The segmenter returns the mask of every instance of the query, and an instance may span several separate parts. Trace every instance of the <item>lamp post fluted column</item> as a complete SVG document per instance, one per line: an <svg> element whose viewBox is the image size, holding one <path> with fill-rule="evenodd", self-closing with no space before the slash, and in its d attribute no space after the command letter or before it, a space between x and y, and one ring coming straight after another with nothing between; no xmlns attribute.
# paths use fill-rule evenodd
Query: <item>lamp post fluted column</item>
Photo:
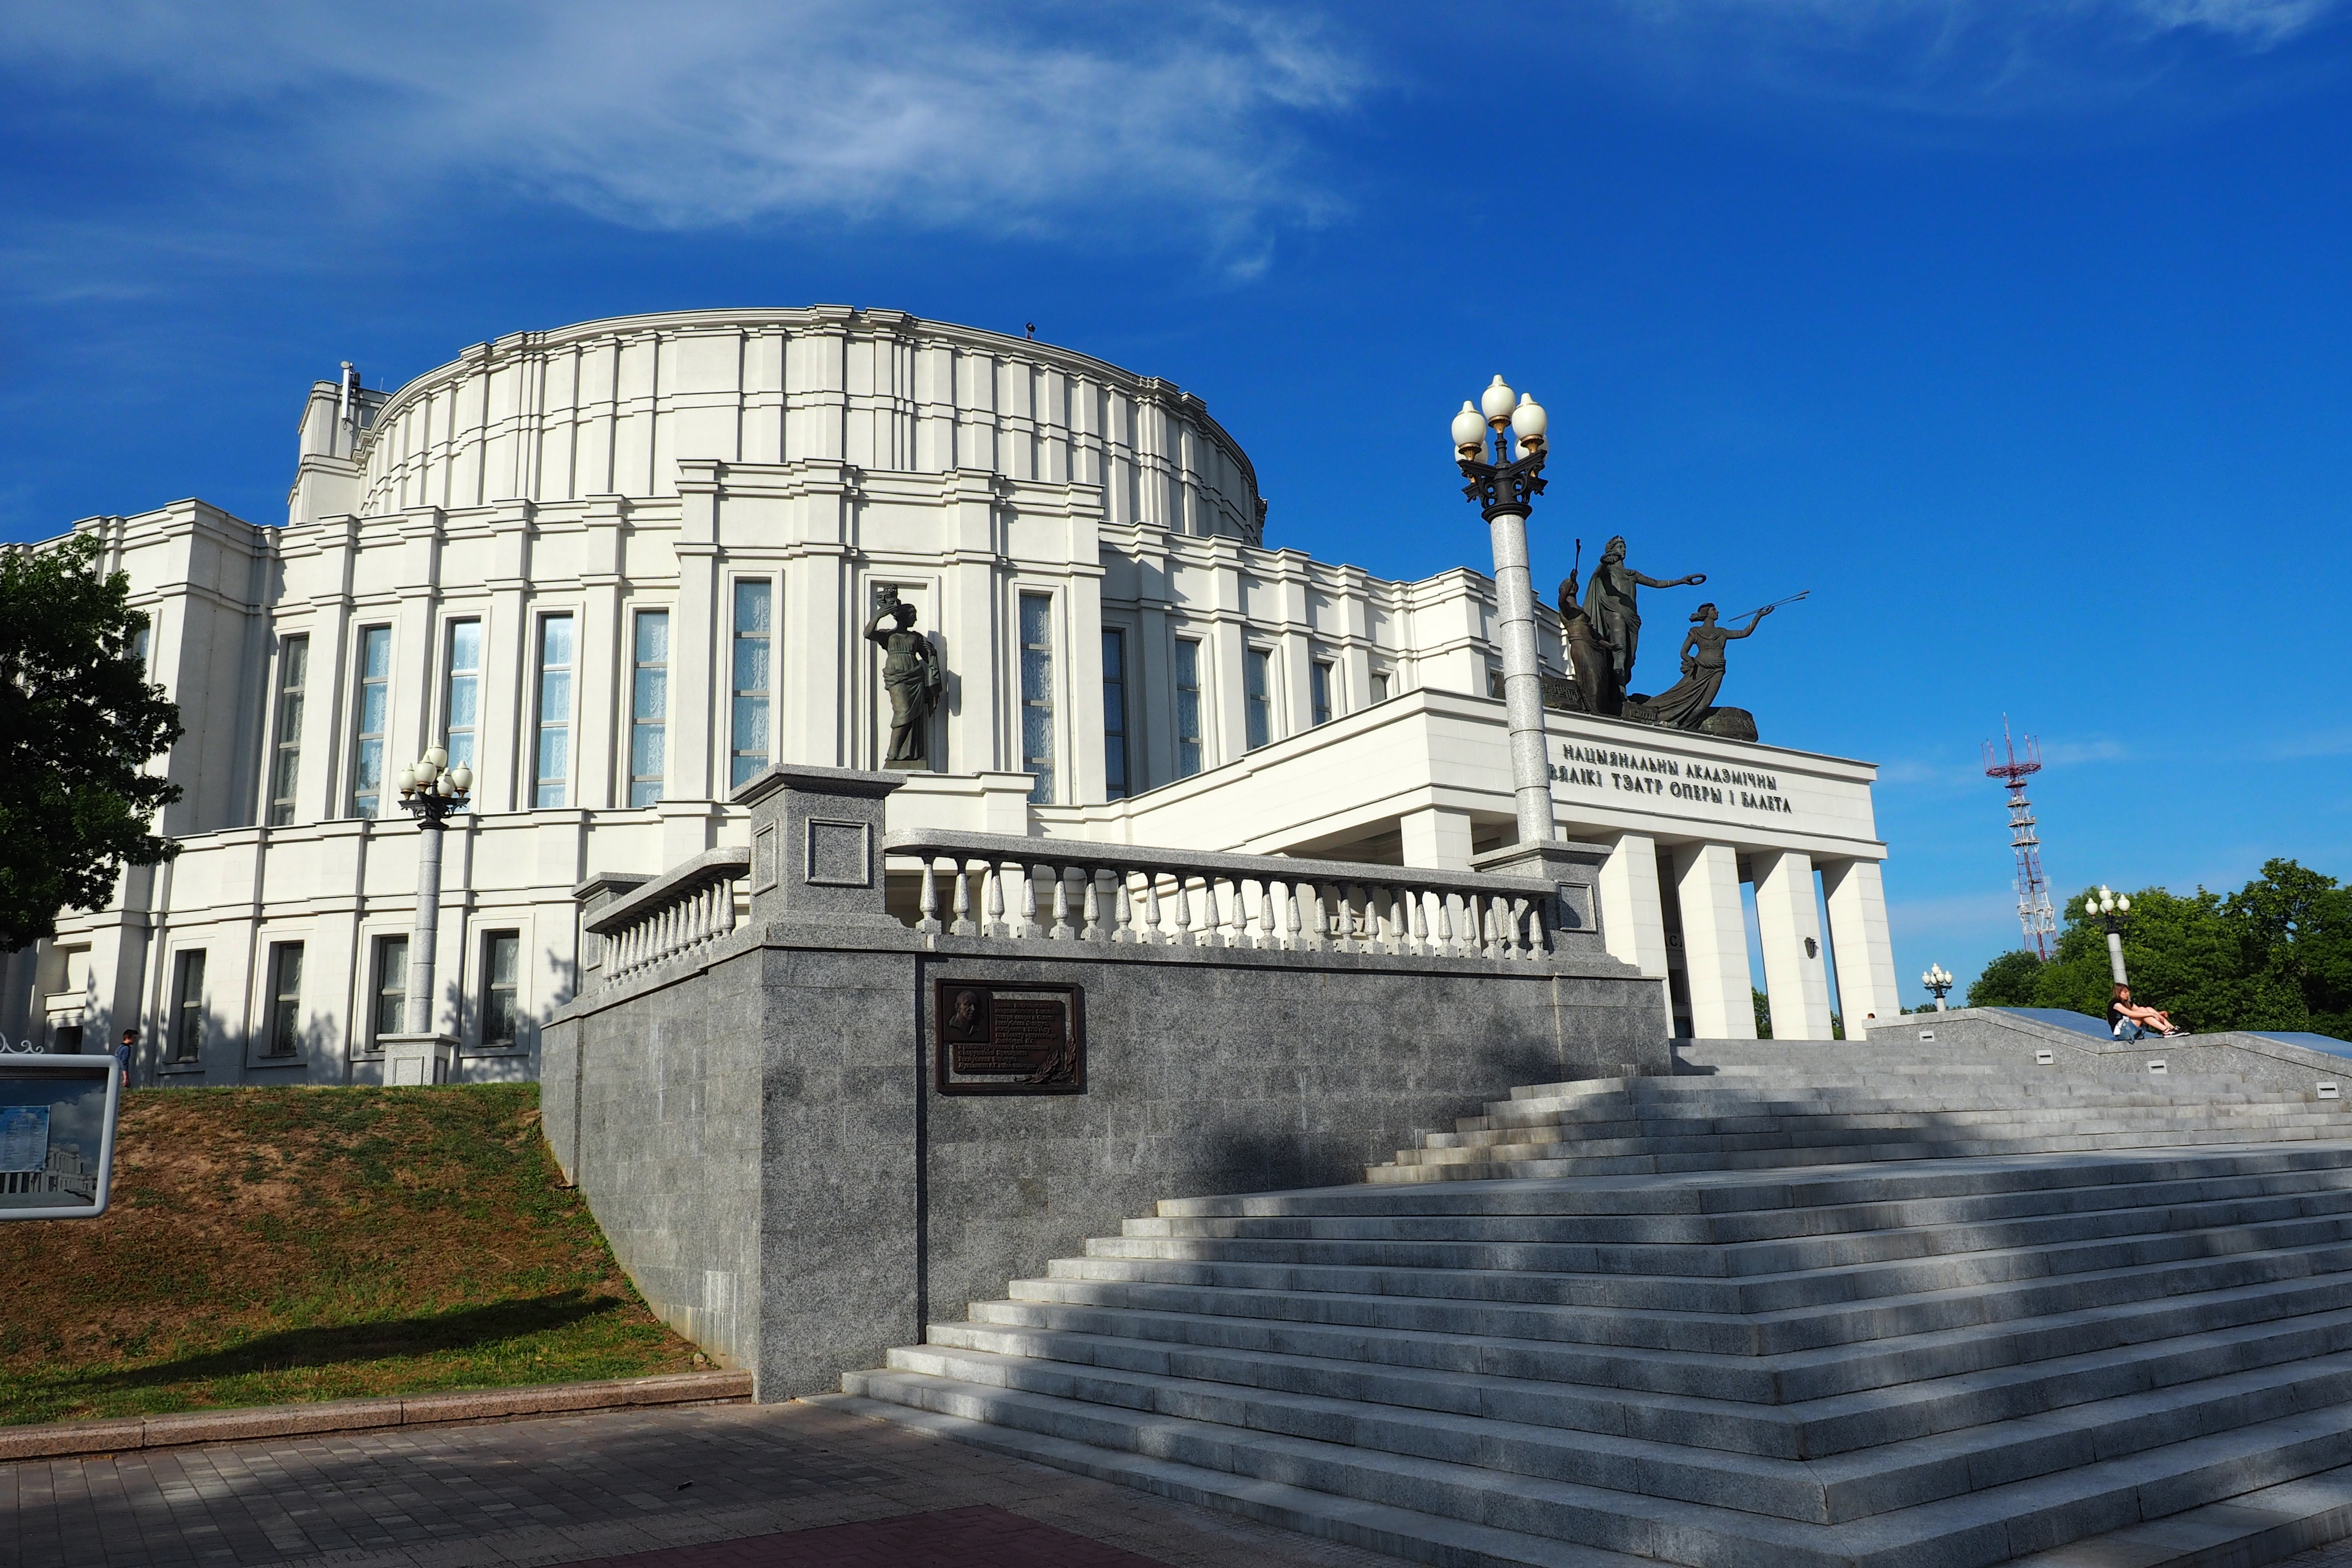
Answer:
<svg viewBox="0 0 2352 1568"><path fill-rule="evenodd" d="M1542 678L1537 642L1534 591L1528 555L1527 523L1533 498L1544 490L1546 413L1530 397L1517 396L1497 374L1475 408L1466 401L1454 421L1453 432L1466 497L1480 506L1490 531L1497 606L1496 634L1504 664L1503 682L1519 844L1549 843L1556 837L1542 700ZM1491 461L1486 446L1490 428L1493 443Z"/></svg>
<svg viewBox="0 0 2352 1568"><path fill-rule="evenodd" d="M444 845L446 818L467 808L472 773L465 763L446 768L446 751L436 745L401 776L401 805L418 818L420 830L416 901L405 980L404 1032L415 1037L434 1034L433 1004Z"/></svg>

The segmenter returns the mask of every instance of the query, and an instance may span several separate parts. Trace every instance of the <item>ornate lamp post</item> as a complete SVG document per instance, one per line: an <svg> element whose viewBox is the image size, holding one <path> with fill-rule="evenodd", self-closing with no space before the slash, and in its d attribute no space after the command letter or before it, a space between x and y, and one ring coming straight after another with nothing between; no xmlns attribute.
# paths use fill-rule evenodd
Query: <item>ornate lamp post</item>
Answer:
<svg viewBox="0 0 2352 1568"><path fill-rule="evenodd" d="M1946 997L1955 984L1954 977L1938 964L1932 964L1921 976L1922 985L1934 997L1937 1012L1948 1011Z"/></svg>
<svg viewBox="0 0 2352 1568"><path fill-rule="evenodd" d="M2128 984L2122 946L2122 932L2128 920L2131 905L2128 896L2116 893L2102 884L2095 892L2086 895L2084 908L2085 918L2096 917L2104 922L2106 936L2113 982L2117 984Z"/></svg>
<svg viewBox="0 0 2352 1568"><path fill-rule="evenodd" d="M1498 374L1475 406L1465 401L1451 426L1466 497L1480 507L1490 527L1504 671L1504 689L1520 846L1549 844L1555 837L1532 588L1526 525L1533 498L1544 490L1547 416L1529 395L1517 395Z"/></svg>
<svg viewBox="0 0 2352 1568"><path fill-rule="evenodd" d="M417 899L406 976L404 1033L412 1036L432 1036L433 979L436 955L445 825L448 817L467 809L473 774L465 763L448 768L446 750L437 745L428 748L416 764L403 769L399 776L402 805L419 820L420 830Z"/></svg>

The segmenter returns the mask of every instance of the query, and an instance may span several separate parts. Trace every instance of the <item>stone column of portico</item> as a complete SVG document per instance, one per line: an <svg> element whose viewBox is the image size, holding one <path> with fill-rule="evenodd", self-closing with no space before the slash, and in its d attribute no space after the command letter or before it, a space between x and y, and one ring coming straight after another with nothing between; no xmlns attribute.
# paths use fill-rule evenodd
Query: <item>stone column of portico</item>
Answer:
<svg viewBox="0 0 2352 1568"><path fill-rule="evenodd" d="M1682 919L1694 1037L1702 1038L1754 1039L1755 1023L1737 852L1727 845L1698 843L1675 846L1673 855L1676 895Z"/></svg>
<svg viewBox="0 0 2352 1568"><path fill-rule="evenodd" d="M1832 1037L1828 967L1822 947L1819 914L1811 858L1800 850L1756 851L1750 855L1765 973L1775 1039L1827 1039Z"/></svg>
<svg viewBox="0 0 2352 1568"><path fill-rule="evenodd" d="M1601 904L1603 942L1607 951L1617 959L1637 965L1644 974L1664 976L1669 969L1663 905L1660 898L1656 841L1647 835L1627 832L1601 841L1610 845L1611 854L1601 868L1596 889Z"/></svg>
<svg viewBox="0 0 2352 1568"><path fill-rule="evenodd" d="M1402 814L1399 818L1403 863L1407 867L1437 869L1466 869L1470 865L1474 847L1471 818L1466 812L1432 806Z"/></svg>
<svg viewBox="0 0 2352 1568"><path fill-rule="evenodd" d="M1886 1022L1899 1016L1900 1004L1883 889L1881 863L1875 860L1827 861L1822 866L1840 1000L1849 1039L1863 1039L1868 1021Z"/></svg>

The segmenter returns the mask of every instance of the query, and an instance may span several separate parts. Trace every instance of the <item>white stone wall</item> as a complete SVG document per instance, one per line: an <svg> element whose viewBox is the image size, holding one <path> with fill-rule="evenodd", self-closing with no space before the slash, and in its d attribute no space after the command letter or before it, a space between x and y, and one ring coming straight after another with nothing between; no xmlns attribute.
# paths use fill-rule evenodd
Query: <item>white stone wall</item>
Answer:
<svg viewBox="0 0 2352 1568"><path fill-rule="evenodd" d="M890 824L1457 865L1507 836L1512 808L1493 668L1491 584L1466 569L1409 584L1261 545L1255 479L1245 457L1189 394L1059 349L888 312L815 309L648 316L508 337L347 411L328 381L306 398L285 528L254 527L198 501L89 522L154 618L149 668L180 704L187 733L163 765L187 793L163 818L185 848L171 866L131 873L113 909L68 918L58 942L6 969L0 1029L32 1035L79 1020L92 1050L136 1021L144 1074L211 1081L367 1081L373 943L411 927L416 830L386 793L383 821L352 815L360 647L366 627L390 631L385 775L443 738L451 625L480 623L476 814L447 838L436 1022L465 1044L464 1077L532 1075L537 1020L570 996L579 969L573 887L594 872L651 873L742 835L742 814L729 806L730 597L746 576L773 584L773 758L871 768L887 742L877 653L859 634L878 584L916 604L950 674L929 773L891 799ZM1664 977L1672 966L1657 872L1684 843L1719 843L1732 858L1794 851L1835 881L1830 914L1843 973L1853 951L1884 1014L1894 1005L1865 765L1817 758L1786 770L1796 815L1727 811L1557 783L1565 831L1622 847L1602 888L1611 949ZM646 608L669 613L667 769L659 805L628 806L629 625ZM534 803L535 628L559 613L575 626L571 773L562 807ZM1055 787L1036 805L1023 768L1018 612L1024 593L1052 600ZM521 1030L511 1052L481 1047L482 939L502 930L522 936ZM309 639L292 820L268 823L280 672L290 638ZM1107 802L1102 642L1107 628L1126 639L1129 801ZM292 1059L267 1057L270 946L303 943L302 1048ZM194 1063L167 1063L178 954L204 952L206 1044ZM1174 665L1180 638L1199 643L1202 776L1180 782ZM1268 745L1250 751L1244 671L1253 650L1266 658ZM1657 749L1656 731L1577 719L1554 740L1613 735ZM1797 861L1778 859L1780 924L1799 932ZM1815 1017L1813 978L1780 957L1798 1015ZM1667 749L1732 760L1759 749L1689 737ZM1328 725L1315 724L1316 666L1328 665Z"/></svg>

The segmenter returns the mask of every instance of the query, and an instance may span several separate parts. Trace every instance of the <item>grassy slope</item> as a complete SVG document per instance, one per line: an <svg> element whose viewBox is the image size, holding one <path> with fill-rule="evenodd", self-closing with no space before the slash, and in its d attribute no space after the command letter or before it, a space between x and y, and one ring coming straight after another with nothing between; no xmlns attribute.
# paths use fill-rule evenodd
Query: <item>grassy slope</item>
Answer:
<svg viewBox="0 0 2352 1568"><path fill-rule="evenodd" d="M137 1090L125 1099L110 1212L97 1220L0 1224L0 1422L24 1422L687 1371L694 1349L653 1318L620 1270L577 1193L566 1190L539 1133L536 1085L480 1085L426 1089L299 1089Z"/></svg>

